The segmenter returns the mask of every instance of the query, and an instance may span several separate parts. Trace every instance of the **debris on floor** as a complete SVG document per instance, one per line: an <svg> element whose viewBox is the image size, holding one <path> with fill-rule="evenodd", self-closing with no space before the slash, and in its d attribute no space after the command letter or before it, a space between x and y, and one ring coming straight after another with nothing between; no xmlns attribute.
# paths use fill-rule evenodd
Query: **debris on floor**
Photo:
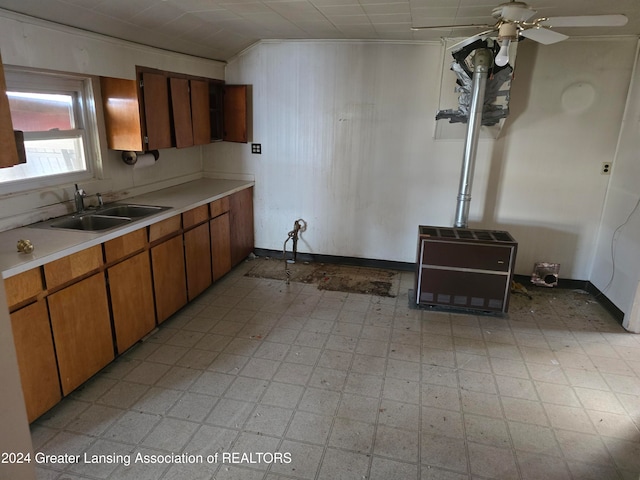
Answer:
<svg viewBox="0 0 640 480"><path fill-rule="evenodd" d="M259 257L253 260L254 264L245 276L257 278L265 278L286 281L288 276L289 281L312 284L316 284L319 290L338 291L350 293L357 293L388 297L396 297L399 283L399 272L394 270L333 264L306 262L287 263L287 272L283 265L283 260L266 257L262 258Z"/></svg>

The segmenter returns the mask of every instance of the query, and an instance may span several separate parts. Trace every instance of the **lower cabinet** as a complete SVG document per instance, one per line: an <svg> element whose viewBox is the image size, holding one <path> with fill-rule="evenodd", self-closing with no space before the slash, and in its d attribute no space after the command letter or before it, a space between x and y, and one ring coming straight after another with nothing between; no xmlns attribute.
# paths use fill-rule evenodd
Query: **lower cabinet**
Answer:
<svg viewBox="0 0 640 480"><path fill-rule="evenodd" d="M156 303L157 322L161 323L187 303L187 295L185 271L185 261L184 257L182 235L178 235L151 248L154 291Z"/></svg>
<svg viewBox="0 0 640 480"><path fill-rule="evenodd" d="M6 279L4 285L11 314L12 328L28 418L32 422L138 341L219 279L253 251L253 189L249 188L183 213L93 246Z"/></svg>
<svg viewBox="0 0 640 480"><path fill-rule="evenodd" d="M184 244L187 282L188 300L191 301L212 284L211 253L209 227L208 223L204 223L190 230L184 232Z"/></svg>
<svg viewBox="0 0 640 480"><path fill-rule="evenodd" d="M231 249L230 226L230 214L227 212L214 218L210 222L211 252L212 271L213 275L213 281L216 281L222 277L231 270L232 266L231 261Z"/></svg>
<svg viewBox="0 0 640 480"><path fill-rule="evenodd" d="M253 205L253 187L249 187L229 196L230 206L231 251L231 257L232 265L235 266L246 258L254 250L254 228Z"/></svg>
<svg viewBox="0 0 640 480"><path fill-rule="evenodd" d="M47 411L62 399L55 353L49 320L49 316L45 300L40 300L10 314L11 322L28 419L30 423Z"/></svg>
<svg viewBox="0 0 640 480"><path fill-rule="evenodd" d="M67 395L114 359L114 353L111 326L104 273L100 272L48 296L48 301L51 324L55 345L63 395Z"/></svg>
<svg viewBox="0 0 640 480"><path fill-rule="evenodd" d="M150 260L148 250L130 258L107 269L116 343L118 354L122 353L155 328L155 312Z"/></svg>

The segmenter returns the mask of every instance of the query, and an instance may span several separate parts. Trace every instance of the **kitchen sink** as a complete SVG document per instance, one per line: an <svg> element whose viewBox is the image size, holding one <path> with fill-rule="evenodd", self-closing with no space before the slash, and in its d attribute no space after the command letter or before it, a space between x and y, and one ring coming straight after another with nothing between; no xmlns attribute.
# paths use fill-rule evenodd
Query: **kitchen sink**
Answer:
<svg viewBox="0 0 640 480"><path fill-rule="evenodd" d="M153 206L129 204L124 204L122 205L106 206L98 210L98 214L106 216L123 217L137 218L144 217L164 211L168 207Z"/></svg>
<svg viewBox="0 0 640 480"><path fill-rule="evenodd" d="M89 214L91 215L74 216L50 223L51 228L71 229L75 230L96 231L104 230L131 222L131 218L106 216L95 214Z"/></svg>
<svg viewBox="0 0 640 480"><path fill-rule="evenodd" d="M125 204L112 204L93 210L87 210L87 211L30 225L30 227L90 231L102 231L122 226L148 216L150 216L171 208L170 207L147 205Z"/></svg>

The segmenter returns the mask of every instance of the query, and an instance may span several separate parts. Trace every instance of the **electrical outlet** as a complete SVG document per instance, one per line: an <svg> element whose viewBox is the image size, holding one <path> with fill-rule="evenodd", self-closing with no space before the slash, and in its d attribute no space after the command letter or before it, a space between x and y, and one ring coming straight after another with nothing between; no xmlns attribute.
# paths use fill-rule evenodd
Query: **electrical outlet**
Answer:
<svg viewBox="0 0 640 480"><path fill-rule="evenodd" d="M601 168L601 174L604 175L609 175L611 171L612 166L611 162L603 162Z"/></svg>
<svg viewBox="0 0 640 480"><path fill-rule="evenodd" d="M261 144L257 143L252 143L251 146L251 153L254 154L261 154Z"/></svg>

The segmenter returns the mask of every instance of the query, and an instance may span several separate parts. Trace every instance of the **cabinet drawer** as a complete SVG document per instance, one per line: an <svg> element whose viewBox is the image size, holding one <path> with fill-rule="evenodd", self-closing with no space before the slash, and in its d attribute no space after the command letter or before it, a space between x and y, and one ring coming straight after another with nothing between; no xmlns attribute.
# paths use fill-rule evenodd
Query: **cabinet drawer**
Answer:
<svg viewBox="0 0 640 480"><path fill-rule="evenodd" d="M511 246L501 246L485 244L478 244L455 242L429 241L423 239L421 247L422 251L421 260L422 265L440 266L476 270L484 270L504 272L509 271L513 247Z"/></svg>
<svg viewBox="0 0 640 480"><path fill-rule="evenodd" d="M91 272L98 270L103 264L101 245L97 245L76 253L44 265L45 280L47 289L51 289L64 284Z"/></svg>
<svg viewBox="0 0 640 480"><path fill-rule="evenodd" d="M225 213L229 211L229 197L227 196L213 202L209 203L210 213L210 218L214 218Z"/></svg>
<svg viewBox="0 0 640 480"><path fill-rule="evenodd" d="M38 267L5 279L5 287L7 298L7 302L10 309L19 304L37 296L43 291L43 287L41 271Z"/></svg>
<svg viewBox="0 0 640 480"><path fill-rule="evenodd" d="M181 215L176 215L160 222L150 225L149 230L149 241L152 242L171 235L176 233L180 230L181 226Z"/></svg>
<svg viewBox="0 0 640 480"><path fill-rule="evenodd" d="M108 241L104 245L106 262L109 263L117 261L137 251L144 249L147 240L146 229L141 229Z"/></svg>
<svg viewBox="0 0 640 480"><path fill-rule="evenodd" d="M209 210L208 205L205 204L190 210L182 214L183 226L186 229L204 222L209 219Z"/></svg>

